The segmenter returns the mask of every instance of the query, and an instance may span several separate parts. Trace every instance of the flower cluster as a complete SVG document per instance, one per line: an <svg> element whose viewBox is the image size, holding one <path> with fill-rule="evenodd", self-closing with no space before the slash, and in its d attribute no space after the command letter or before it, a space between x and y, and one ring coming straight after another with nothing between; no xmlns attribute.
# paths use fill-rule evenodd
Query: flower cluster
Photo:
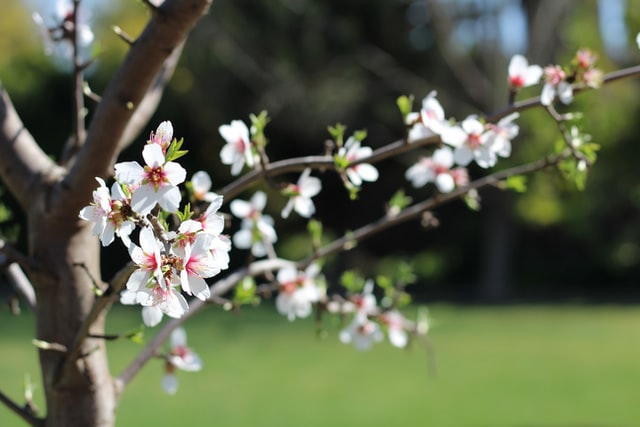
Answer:
<svg viewBox="0 0 640 427"><path fill-rule="evenodd" d="M178 211L183 196L178 186L185 181L186 171L175 160L187 152L179 150L182 142L173 138L173 128L170 122L162 122L150 137L143 149L144 166L135 161L118 163L114 166L115 180L110 192L101 178L96 178L100 185L93 193L93 202L79 212L80 218L94 223L93 234L99 237L104 246L111 244L117 235L127 247L131 258L137 269L130 275L120 300L124 304L141 304L144 323L148 326L155 326L161 321L164 314L178 319L189 309L183 293L206 301L210 296L209 287L205 280L216 275L229 266L230 239L222 234L225 219L218 213L223 198L209 191L210 179L205 172L197 172L189 186L201 192L195 201L206 200L209 204L204 212L196 216L187 207L183 213ZM170 224L165 220L166 214L172 214L179 219L174 231L170 231ZM138 244L132 243L130 236L139 227Z"/></svg>
<svg viewBox="0 0 640 427"><path fill-rule="evenodd" d="M499 157L508 157L511 153L511 140L518 134L519 128L513 121L519 116L515 113L502 119L497 123L487 123L475 116L469 116L459 124L446 120L443 109L436 97L435 92L431 92L423 101L421 111L408 114L406 120L410 127L408 137L410 141L437 134L445 145L434 151L430 157L423 157L406 171L405 176L415 187L421 187L432 181L440 192L447 193L457 187L466 185L469 180L467 167L472 161L482 168L494 167Z"/></svg>
<svg viewBox="0 0 640 427"><path fill-rule="evenodd" d="M409 341L408 331L410 322L398 311L394 309L383 310L377 305L377 301L373 291L374 286L373 281L367 280L361 293L354 294L347 302L332 302L327 305L328 311L333 312L352 313L353 317L350 322L339 334L340 341L346 344L353 344L355 348L362 351L370 349L374 343L382 341L384 337L384 328L386 328L389 341L393 346L400 348L406 347ZM427 332L424 327L415 327L415 332Z"/></svg>
<svg viewBox="0 0 640 427"><path fill-rule="evenodd" d="M78 10L72 1L66 0L57 0L55 3L55 9L52 22L47 23L39 13L35 12L32 15L33 21L38 25L44 44L46 55L55 52L59 53L61 57L67 58L71 57L73 50L72 46L75 42L80 47L89 47L94 39L94 35L88 22L88 17L83 8Z"/></svg>

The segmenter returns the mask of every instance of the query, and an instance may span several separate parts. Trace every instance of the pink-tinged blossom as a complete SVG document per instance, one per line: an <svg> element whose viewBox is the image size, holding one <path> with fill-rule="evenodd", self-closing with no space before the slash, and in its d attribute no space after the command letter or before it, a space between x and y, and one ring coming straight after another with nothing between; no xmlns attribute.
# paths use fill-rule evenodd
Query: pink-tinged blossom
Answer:
<svg viewBox="0 0 640 427"><path fill-rule="evenodd" d="M144 167L134 161L115 164L115 174L117 180L131 186L133 193L131 203L132 209L142 215L147 215L158 203L165 211L174 212L178 210L181 199L180 189L176 186L185 181L186 170L176 162L166 162L162 149L158 144L147 144L144 148L142 154L146 164Z"/></svg>
<svg viewBox="0 0 640 427"><path fill-rule="evenodd" d="M501 119L495 124L488 124L487 143L496 153L498 155L505 158L511 156L511 140L517 136L519 132L519 126L514 121L519 117L519 113L515 112Z"/></svg>
<svg viewBox="0 0 640 427"><path fill-rule="evenodd" d="M130 242L129 236L135 228L134 223L128 219L130 212L129 201L118 183L113 184L110 192L102 178L96 177L100 187L93 191L93 201L90 205L83 208L79 214L79 218L95 223L92 234L99 237L103 246L108 246L114 241L114 234L121 238L124 243L128 246Z"/></svg>
<svg viewBox="0 0 640 427"><path fill-rule="evenodd" d="M405 174L406 179L410 181L414 187L419 188L431 182L435 183L436 186L440 192L447 193L453 190L456 186L465 185L469 178L465 179L467 169L459 168L452 169L454 162L453 150L446 146L434 151L432 157L422 158L415 164L408 169ZM466 173L461 173L462 169Z"/></svg>
<svg viewBox="0 0 640 427"><path fill-rule="evenodd" d="M353 344L357 350L364 351L369 350L374 343L382 341L384 339L384 335L379 325L376 323L368 319L368 317L360 313L357 313L349 325L339 333L339 338L342 343L347 344Z"/></svg>
<svg viewBox="0 0 640 427"><path fill-rule="evenodd" d="M584 71L582 74L582 78L585 84L590 88L597 89L601 87L604 81L604 75L602 70L595 68Z"/></svg>
<svg viewBox="0 0 640 427"><path fill-rule="evenodd" d="M452 126L445 130L441 135L442 141L447 144L455 148L454 153L454 162L459 165L466 166L473 160L482 168L488 168L494 166L497 160L495 148L489 139L489 135L485 134L485 127L475 116L470 116L464 120L460 126Z"/></svg>
<svg viewBox="0 0 640 427"><path fill-rule="evenodd" d="M185 330L179 327L173 330L170 337L170 348L166 358L165 373L162 379L162 386L165 392L172 395L176 393L178 386L178 381L175 375L176 369L193 372L202 370L202 362L200 358L192 349L187 346L187 338Z"/></svg>
<svg viewBox="0 0 640 427"><path fill-rule="evenodd" d="M194 197L197 201L201 201L212 202L218 198L222 198L217 194L210 191L212 185L212 181L208 173L204 171L198 171L192 176L191 183Z"/></svg>
<svg viewBox="0 0 640 427"><path fill-rule="evenodd" d="M130 276L126 284L126 289L134 292L146 288L149 282L162 282L163 276L162 268L163 264L161 253L161 245L154 236L153 231L149 228L145 227L140 230L139 237L140 247L132 243L129 248L129 254L133 262L138 267Z"/></svg>
<svg viewBox="0 0 640 427"><path fill-rule="evenodd" d="M541 104L547 106L551 104L557 96L560 101L564 104L571 104L573 97L573 90L571 85L566 80L566 74L560 66L548 66L544 68L545 82L540 98Z"/></svg>
<svg viewBox="0 0 640 427"><path fill-rule="evenodd" d="M511 59L508 68L508 81L511 88L518 89L536 84L537 84L542 76L543 72L542 68L537 65L529 65L527 59L521 55L514 55Z"/></svg>
<svg viewBox="0 0 640 427"><path fill-rule="evenodd" d="M379 175L378 170L372 165L365 163L361 163L347 167L346 172L347 177L351 183L356 187L360 187L363 181L374 182L378 179ZM350 163L371 156L372 152L371 147L361 146L361 143L352 136L349 137L344 146L339 149L338 156L345 159Z"/></svg>
<svg viewBox="0 0 640 427"><path fill-rule="evenodd" d="M173 276L171 279L164 279L165 283L161 286L158 282L153 282L147 287L138 291L135 297L135 303L142 305L142 317L146 326L153 327L160 323L164 314L173 318L181 318L188 310L188 303L178 290L178 283ZM125 293L121 297L121 303L125 297Z"/></svg>
<svg viewBox="0 0 640 427"><path fill-rule="evenodd" d="M279 293L276 299L276 307L279 313L287 316L291 322L296 318L306 318L311 314L313 304L320 300L322 293L316 282L316 278L320 271L320 267L316 264L312 264L304 271L300 271L294 267L286 267L278 271L277 278L279 285Z"/></svg>
<svg viewBox="0 0 640 427"><path fill-rule="evenodd" d="M257 257L264 257L267 253L267 245L270 245L277 241L277 237L276 232L273 226L274 222L272 217L261 213L266 205L266 193L259 191L252 196L250 201L246 201L238 199L233 200L230 205L230 209L234 216L242 219L241 229L233 235L233 240L234 246L241 249L251 249L252 254Z"/></svg>
<svg viewBox="0 0 640 427"><path fill-rule="evenodd" d="M171 121L163 121L158 126L155 132L151 131L148 143L151 144L155 144L159 145L162 149L163 154L165 154L172 141L173 137L173 127Z"/></svg>
<svg viewBox="0 0 640 427"><path fill-rule="evenodd" d="M204 279L211 277L219 273L220 269L216 266L212 255L209 249L214 236L204 233L197 234L194 244L187 244L183 249L179 247L176 251L176 255L182 260L177 267L179 271L182 290L189 295L193 295L199 299L204 301L210 297L210 292L209 287Z"/></svg>
<svg viewBox="0 0 640 427"><path fill-rule="evenodd" d="M229 253L231 249L231 241L229 237L225 235L218 235L213 238L210 245L209 249L212 255L215 264L220 270L224 270L229 268L229 264L230 260Z"/></svg>
<svg viewBox="0 0 640 427"><path fill-rule="evenodd" d="M428 138L436 134L440 134L443 128L447 127L444 110L439 102L436 98L436 91L432 91L423 99L420 112L415 112L409 113L406 117L406 124L411 126L408 135L408 141L411 142L424 138Z"/></svg>
<svg viewBox="0 0 640 427"><path fill-rule="evenodd" d="M321 190L321 182L318 178L310 176L311 169L308 168L303 171L296 184L290 184L283 192L290 197L281 214L283 218L287 218L293 209L301 216L307 218L311 217L315 212L315 206L311 198L317 195Z"/></svg>
<svg viewBox="0 0 640 427"><path fill-rule="evenodd" d="M597 60L597 55L592 52L591 50L587 49L579 49L576 54L576 58L575 58L577 66L582 69L591 69L595 64Z"/></svg>
<svg viewBox="0 0 640 427"><path fill-rule="evenodd" d="M94 35L88 23L88 14L84 12L85 8L80 8L78 18L74 16L74 7L73 2L66 0L57 0L55 6L55 11L52 23L46 23L40 14L35 11L32 15L33 21L38 25L44 44L46 54L48 55L57 50L61 57L66 58L70 58L73 53L72 43L76 40L79 47L88 47L94 41Z"/></svg>
<svg viewBox="0 0 640 427"><path fill-rule="evenodd" d="M254 156L251 145L249 130L244 122L236 119L229 124L219 126L219 132L226 142L220 153L222 164L231 165L231 173L234 177L240 173L245 164L249 167L254 167Z"/></svg>
<svg viewBox="0 0 640 427"><path fill-rule="evenodd" d="M438 100L436 99L437 93L436 91L432 91L423 99L420 114L421 120L423 125L434 133L439 134L446 125L446 120L444 111Z"/></svg>
<svg viewBox="0 0 640 427"><path fill-rule="evenodd" d="M408 335L405 329L405 318L401 313L395 310L390 310L381 315L380 319L383 324L387 325L387 331L389 340L392 345L399 348L405 348L408 342Z"/></svg>

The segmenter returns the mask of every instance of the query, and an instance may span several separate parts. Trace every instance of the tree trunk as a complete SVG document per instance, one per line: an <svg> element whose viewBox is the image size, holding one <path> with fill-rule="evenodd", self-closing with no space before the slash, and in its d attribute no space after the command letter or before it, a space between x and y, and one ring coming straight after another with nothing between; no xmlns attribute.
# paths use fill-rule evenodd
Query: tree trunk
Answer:
<svg viewBox="0 0 640 427"><path fill-rule="evenodd" d="M30 252L39 267L31 275L38 301L36 315L36 338L59 348L71 349L77 334L95 301L94 280L100 284L99 255L99 242L91 233L91 224L81 223L74 212L48 213L44 202L45 197L29 212ZM46 426L56 427L91 426L114 426L116 401L113 381L109 371L104 339L84 339L78 358L67 366L66 360L67 352L54 349L40 349L39 354L47 406ZM90 335L104 335L104 318L100 317L91 327Z"/></svg>

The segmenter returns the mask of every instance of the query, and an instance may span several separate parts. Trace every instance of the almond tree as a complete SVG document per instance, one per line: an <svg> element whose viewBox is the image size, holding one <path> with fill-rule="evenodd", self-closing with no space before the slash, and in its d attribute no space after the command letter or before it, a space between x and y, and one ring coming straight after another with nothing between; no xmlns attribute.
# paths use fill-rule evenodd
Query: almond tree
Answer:
<svg viewBox="0 0 640 427"><path fill-rule="evenodd" d="M290 319L308 316L314 306L330 313L352 313L352 320L340 334L340 340L365 350L383 338L386 329L393 345L405 347L410 337L423 338L428 328L424 322L407 320L396 310L403 297L408 274L393 282L379 282L390 302L386 307L378 305L373 294L373 282L348 276L343 282L348 291L346 295L326 295L317 285L319 268L316 262L338 252L353 249L362 239L406 221L434 219L430 211L453 200L465 199L471 207L477 204L477 191L488 186L522 189L522 175L553 167L581 186L596 158L595 148L573 123L573 115L557 113L556 102L568 103L581 92L640 73L640 66L602 76L591 62L563 69L556 66L546 67L542 96L514 103L519 88L538 83L543 74L518 55L505 78L512 84L512 97L503 110L492 114L469 117L459 122L448 118L432 92L414 112L411 97L399 97L398 104L408 131L401 138L375 150L364 145L365 132L356 132L347 138L344 126L337 125L330 130L332 139L324 155L270 161L266 147L266 114L252 116L251 128L239 120L220 127L221 137L227 141L220 158L235 176L247 172L213 194L209 192L210 183L201 175L191 181L191 197L211 204L196 217L189 206L179 211L180 193L174 188L185 180L185 171L172 162L183 154L169 121L158 126L142 151L146 165L134 162L116 163L120 153L147 127L175 66L188 33L211 5L211 0L186 0L144 1L152 12L144 32L134 41L120 33L131 49L100 99L87 128L84 116L84 71L88 64L78 52L89 36L79 22L80 0L74 0L72 9L61 17L59 26L45 31L53 43L67 41L72 50L75 112L71 137L56 162L43 151L22 123L6 91L0 87L0 176L28 218L28 253L23 254L6 244L1 252L14 263L7 271L24 301L33 309L36 319L35 341L39 354L47 411L43 415L0 392L0 400L29 424L36 426L114 426L117 403L125 387L173 333L171 353L167 356L166 390L175 392L174 368L200 370L200 359L188 348L180 325L211 302L239 303L224 299L225 294L252 277L262 277L271 283L260 287L250 284L250 295L279 293L278 310ZM311 172L330 169L340 176L348 193L355 199L362 185L374 185L385 173L374 166L382 160L408 153L432 153L408 170L407 177L416 187L435 183L433 197L415 202L398 192L381 218L327 244L320 238L319 223L311 223L312 252L296 261L279 259L275 246L276 236L271 219L262 213L267 198L257 191L249 203L235 197L260 181L291 198L285 217L293 211L306 218L314 214L313 198L322 188ZM164 313L172 317L121 373L113 376L107 363L104 325L110 306L117 301L142 305L146 325L159 324ZM532 108L545 108L564 142L555 152L532 162L471 178L465 167L473 161L487 171L511 152L511 143L517 134L516 115ZM222 225L215 214L224 202L243 224L233 238L236 248L252 249L253 255L242 268L222 273L228 266L229 239L218 239ZM100 248L121 239L129 249L133 261L107 283L101 281ZM285 173L301 172L298 183L278 182ZM115 175L117 184L110 190L105 183ZM136 238L130 237L134 225L141 228ZM169 294L176 304L166 306ZM177 227L168 229L173 219Z"/></svg>

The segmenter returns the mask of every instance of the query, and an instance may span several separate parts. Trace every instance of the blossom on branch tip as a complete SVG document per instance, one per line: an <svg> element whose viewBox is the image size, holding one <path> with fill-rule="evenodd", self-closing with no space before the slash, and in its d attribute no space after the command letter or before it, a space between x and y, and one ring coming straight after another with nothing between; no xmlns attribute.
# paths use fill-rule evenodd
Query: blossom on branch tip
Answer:
<svg viewBox="0 0 640 427"><path fill-rule="evenodd" d="M185 330L179 327L172 331L170 338L170 348L166 357L165 374L162 379L162 386L165 392L169 394L175 394L178 387L178 381L175 375L175 370L178 369L190 372L198 371L202 369L202 362L200 358L191 348L187 347L187 338Z"/></svg>
<svg viewBox="0 0 640 427"><path fill-rule="evenodd" d="M144 167L134 161L118 163L115 167L116 179L130 186L133 192L131 206L134 211L142 215L148 214L158 204L165 210L172 213L177 211L181 200L181 195L177 185L185 181L186 175L185 169L176 162L167 162L159 144L147 144L144 148L142 154L146 164Z"/></svg>
<svg viewBox="0 0 640 427"><path fill-rule="evenodd" d="M246 201L238 199L233 200L230 204L230 209L233 215L242 219L241 229L234 234L233 239L234 246L241 249L251 249L252 254L257 257L262 257L268 254L267 246L271 246L277 239L273 218L268 215L261 213L266 205L266 194L261 191L257 191L252 197L250 201Z"/></svg>
<svg viewBox="0 0 640 427"><path fill-rule="evenodd" d="M212 186L212 181L208 173L204 171L199 171L194 173L191 179L191 184L194 198L198 201L212 202L221 196L213 192L209 191Z"/></svg>
<svg viewBox="0 0 640 427"><path fill-rule="evenodd" d="M508 71L508 81L511 88L515 89L519 89L533 85L539 82L540 78L542 77L543 71L541 67L537 65L529 65L527 59L523 56L518 54L513 56L509 62Z"/></svg>
<svg viewBox="0 0 640 427"><path fill-rule="evenodd" d="M497 160L496 149L489 137L485 132L485 126L475 116L470 116L462 122L460 127L456 125L448 127L441 135L442 141L447 144L455 148L454 153L454 162L459 165L466 166L473 160L482 168L486 168L493 167Z"/></svg>
<svg viewBox="0 0 640 427"><path fill-rule="evenodd" d="M392 345L399 348L405 348L408 342L408 334L404 327L405 319L403 315L396 310L391 310L382 314L380 317L381 322L387 326L387 331L389 340Z"/></svg>
<svg viewBox="0 0 640 427"><path fill-rule="evenodd" d="M430 182L434 182L436 186L441 193L446 193L450 192L457 186L466 185L468 182L468 175L466 169L462 168L458 168L452 169L454 162L453 150L446 146L436 150L431 157L423 158L407 170L405 174L406 179L411 181L412 185L417 188L425 185Z"/></svg>
<svg viewBox="0 0 640 427"><path fill-rule="evenodd" d="M48 55L56 51L64 58L71 58L73 52L72 43L77 43L79 47L86 47L90 46L94 39L94 35L88 23L89 19L88 15L83 8L79 9L80 12L76 18L73 2L68 0L57 0L55 4L55 10L52 23L47 23L39 13L35 12L31 15L33 20L39 28L44 44L46 54Z"/></svg>
<svg viewBox="0 0 640 427"><path fill-rule="evenodd" d="M231 165L231 173L234 177L240 173L245 164L249 167L254 167L254 154L252 148L249 130L244 122L238 120L234 120L229 124L219 126L219 132L226 142L220 153L222 164Z"/></svg>
<svg viewBox="0 0 640 427"><path fill-rule="evenodd" d="M345 172L351 184L356 187L360 187L363 181L374 182L378 179L379 175L378 171L373 165L365 163L358 163L358 164L347 167ZM337 156L344 159L349 163L371 156L372 152L372 147L361 146L361 143L352 136L351 136L339 150Z"/></svg>
<svg viewBox="0 0 640 427"><path fill-rule="evenodd" d="M90 205L83 208L79 213L80 218L95 223L92 234L100 238L102 246L108 246L114 241L114 234L121 238L127 247L130 243L129 236L136 226L129 219L131 212L128 198L122 190L120 186L117 182L112 185L110 193L103 179L96 177L100 187L93 191L93 201Z"/></svg>
<svg viewBox="0 0 640 427"><path fill-rule="evenodd" d="M281 214L283 218L287 218L293 209L301 216L307 218L311 217L315 212L315 206L311 198L315 196L320 192L322 187L320 179L310 176L311 169L308 168L303 171L296 184L290 184L284 189L283 193L290 197Z"/></svg>
<svg viewBox="0 0 640 427"><path fill-rule="evenodd" d="M556 97L564 104L570 104L573 99L573 89L570 83L566 82L566 74L560 66L551 66L551 65L544 68L545 83L540 98L541 105L550 106Z"/></svg>
<svg viewBox="0 0 640 427"><path fill-rule="evenodd" d="M367 316L357 313L349 325L339 333L339 338L342 343L347 344L353 344L357 350L364 351L370 349L373 343L383 341L384 335L379 325L373 321L369 320Z"/></svg>
<svg viewBox="0 0 640 427"><path fill-rule="evenodd" d="M519 118L519 113L515 112L501 119L495 124L487 124L487 144L492 147L496 154L504 158L511 156L511 140L517 136L519 132L519 126L513 121Z"/></svg>
<svg viewBox="0 0 640 427"><path fill-rule="evenodd" d="M304 271L300 271L294 267L286 267L279 270L276 278L279 284L279 293L276 299L276 307L279 313L287 316L291 322L296 318L306 318L311 314L312 308L312 304L320 300L322 293L316 282L316 278L320 271L320 267L316 264L312 264Z"/></svg>

